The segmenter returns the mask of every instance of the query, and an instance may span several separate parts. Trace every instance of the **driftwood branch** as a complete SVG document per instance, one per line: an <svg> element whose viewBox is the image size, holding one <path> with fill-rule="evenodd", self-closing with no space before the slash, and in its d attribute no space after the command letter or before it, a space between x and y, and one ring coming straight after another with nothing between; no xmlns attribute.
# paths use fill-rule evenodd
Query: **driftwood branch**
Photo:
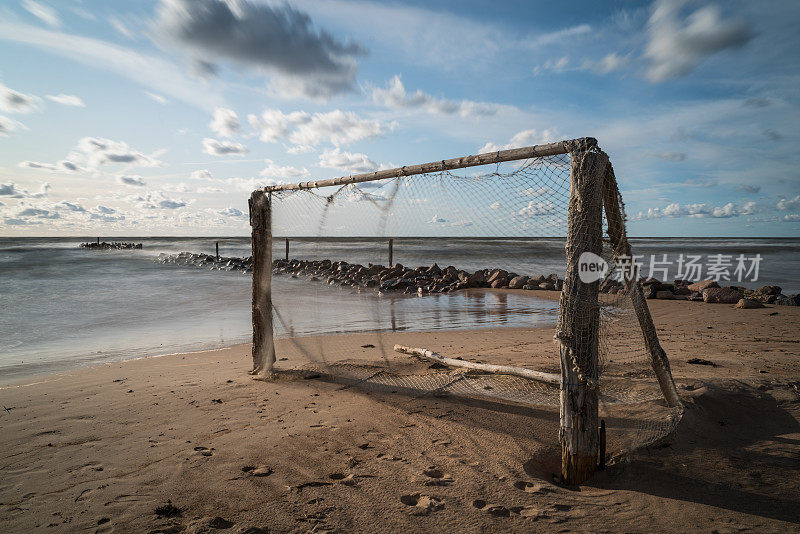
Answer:
<svg viewBox="0 0 800 534"><path fill-rule="evenodd" d="M579 139L562 141L541 145L518 148L456 158L354 175L345 176L332 179L271 186L262 189L266 192L311 189L380 180L456 169L538 157L549 156L570 153L576 146L587 147L596 146L597 140L589 137Z"/></svg>
<svg viewBox="0 0 800 534"><path fill-rule="evenodd" d="M395 345L394 350L401 353L408 354L435 361L453 367L459 367L478 370L490 373L511 375L555 385L560 385L560 378L559 374L547 373L523 368L500 365L475 363L463 360L446 357L440 354L430 350L422 348L415 348L399 345Z"/></svg>

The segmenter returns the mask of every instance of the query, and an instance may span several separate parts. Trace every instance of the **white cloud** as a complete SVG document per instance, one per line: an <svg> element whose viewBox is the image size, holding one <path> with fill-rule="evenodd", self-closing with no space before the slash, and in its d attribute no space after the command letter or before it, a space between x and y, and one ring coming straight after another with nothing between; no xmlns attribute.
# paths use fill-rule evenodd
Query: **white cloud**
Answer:
<svg viewBox="0 0 800 534"><path fill-rule="evenodd" d="M39 169L54 173L75 174L86 171L71 160L62 160L54 164L31 161L24 161L19 163L18 166L22 168Z"/></svg>
<svg viewBox="0 0 800 534"><path fill-rule="evenodd" d="M551 215L556 213L555 206L549 201L538 202L534 201L530 201L528 205L519 210L519 215L534 217L538 216Z"/></svg>
<svg viewBox="0 0 800 534"><path fill-rule="evenodd" d="M223 2L216 0L161 0L153 26L164 42L174 43L188 52L194 58L202 60L205 71L214 70L212 61L227 60L270 73L276 90L296 96L323 98L353 90L356 71L355 58L365 52L360 45L339 39L325 31L314 28L309 15L287 4L255 4L247 1Z"/></svg>
<svg viewBox="0 0 800 534"><path fill-rule="evenodd" d="M502 145L497 143L489 142L479 149L479 153L495 152L496 151L543 144L556 141L560 136L557 132L547 129L540 132L534 129L529 129L517 133L512 137L508 143Z"/></svg>
<svg viewBox="0 0 800 534"><path fill-rule="evenodd" d="M315 113L307 123L299 125L297 129L290 134L289 140L296 145L310 145L315 146L325 141L337 146L345 145L355 141L377 137L392 129L394 125L387 125L376 120L362 119L352 112L343 112L338 109L327 113Z"/></svg>
<svg viewBox="0 0 800 534"><path fill-rule="evenodd" d="M126 216L120 213L116 210L118 209L102 205L98 205L88 211L90 219L108 222L120 221L125 220Z"/></svg>
<svg viewBox="0 0 800 534"><path fill-rule="evenodd" d="M592 30L591 26L587 24L582 24L547 33L535 35L526 40L526 44L533 48L538 48L551 45L562 45L566 42L572 41L577 37L591 34Z"/></svg>
<svg viewBox="0 0 800 534"><path fill-rule="evenodd" d="M23 0L21 4L23 8L36 17L47 24L54 27L59 27L61 24L57 11L51 7L42 3L31 0Z"/></svg>
<svg viewBox="0 0 800 534"><path fill-rule="evenodd" d="M558 73L564 72L566 70L570 60L568 56L563 56L556 59L548 59L543 64L535 66L533 70L533 75L539 75L546 71Z"/></svg>
<svg viewBox="0 0 800 534"><path fill-rule="evenodd" d="M92 209L96 210L98 213L107 215L112 214L116 212L116 209L100 205L98 205Z"/></svg>
<svg viewBox="0 0 800 534"><path fill-rule="evenodd" d="M177 184L165 184L161 186L164 191L178 193L187 193L192 192L192 188L184 182L181 182Z"/></svg>
<svg viewBox="0 0 800 534"><path fill-rule="evenodd" d="M126 220L126 214L116 208L104 205L99 205L88 209L76 202L62 201L55 203L44 200L33 202L21 200L13 210L8 210L4 215L4 223L10 226L37 225L46 225L48 229L61 228L85 228L87 223L91 221L97 222L112 223Z"/></svg>
<svg viewBox="0 0 800 534"><path fill-rule="evenodd" d="M455 101L434 97L418 90L412 94L407 93L399 75L395 75L387 84L385 88L373 88L372 97L373 101L380 105L392 108L414 108L423 109L429 113L442 114L458 114L463 117L495 115L500 107L495 104L477 102L468 100Z"/></svg>
<svg viewBox="0 0 800 534"><path fill-rule="evenodd" d="M159 94L147 91L144 91L144 94L150 99L159 104L164 105L168 104L169 102L166 98Z"/></svg>
<svg viewBox="0 0 800 534"><path fill-rule="evenodd" d="M309 171L305 167L301 169L291 166L282 166L275 164L272 160L266 159L265 162L267 165L264 169L259 172L259 175L264 177L271 178L278 180L285 179L294 179L309 175Z"/></svg>
<svg viewBox="0 0 800 534"><path fill-rule="evenodd" d="M314 152L314 147L307 145L294 145L286 148L287 153L295 155L309 153Z"/></svg>
<svg viewBox="0 0 800 534"><path fill-rule="evenodd" d="M609 53L598 61L585 60L581 68L587 70L591 70L603 74L607 74L622 69L630 63L630 54L623 56L621 56L615 53Z"/></svg>
<svg viewBox="0 0 800 534"><path fill-rule="evenodd" d="M256 115L252 114L248 115L248 121L251 126L259 131L259 140L266 142L276 142L286 137L294 127L300 124L310 121L310 114L303 112L292 112L285 115L281 110L275 109L267 109L260 115Z"/></svg>
<svg viewBox="0 0 800 534"><path fill-rule="evenodd" d="M231 137L240 131L240 126L239 120L237 115L233 110L225 108L219 107L214 110L212 121L208 124L211 130L221 136L226 137Z"/></svg>
<svg viewBox="0 0 800 534"><path fill-rule="evenodd" d="M654 5L649 22L649 41L646 48L645 55L651 62L646 76L653 82L661 82L671 78L686 76L708 57L723 50L741 47L751 39L751 32L744 22L723 18L719 8L712 5L705 6L691 13L683 21L681 15L687 0L658 0Z"/></svg>
<svg viewBox="0 0 800 534"><path fill-rule="evenodd" d="M116 17L112 16L107 19L109 23L114 29L127 38L132 39L134 36L130 29L120 20Z"/></svg>
<svg viewBox="0 0 800 534"><path fill-rule="evenodd" d="M125 198L127 201L135 204L142 209L169 209L169 210L181 208L188 206L189 202L185 200L171 198L166 196L160 191L149 191L142 195L133 195Z"/></svg>
<svg viewBox="0 0 800 534"><path fill-rule="evenodd" d="M204 138L202 142L203 146L203 152L210 155L221 156L242 156L248 152L248 149L242 144L233 142L221 141L209 138Z"/></svg>
<svg viewBox="0 0 800 534"><path fill-rule="evenodd" d="M0 137L7 137L11 133L21 129L25 129L25 126L21 123L6 116L0 115Z"/></svg>
<svg viewBox="0 0 800 534"><path fill-rule="evenodd" d="M520 190L520 194L524 196L532 196L537 197L545 195L551 192L550 189L543 187L537 188L529 187L524 189Z"/></svg>
<svg viewBox="0 0 800 534"><path fill-rule="evenodd" d="M322 167L336 169L353 173L364 173L373 171L378 169L378 165L365 154L361 153L353 153L341 151L338 147L334 149L325 151L319 155L319 166Z"/></svg>
<svg viewBox="0 0 800 534"><path fill-rule="evenodd" d="M800 195L790 199L784 198L779 201L776 206L778 210L800 211Z"/></svg>
<svg viewBox="0 0 800 534"><path fill-rule="evenodd" d="M489 205L489 207L490 209L495 210L499 209L502 205L499 201L496 201Z"/></svg>
<svg viewBox="0 0 800 534"><path fill-rule="evenodd" d="M20 43L34 46L51 53L97 68L115 73L151 90L163 93L205 110L212 110L222 99L217 89L185 74L181 68L160 56L142 54L134 50L101 40L46 29L26 24L12 24L0 19L0 40Z"/></svg>
<svg viewBox="0 0 800 534"><path fill-rule="evenodd" d="M160 150L148 155L130 148L127 143L103 138L86 137L79 140L76 149L69 153L65 159L54 164L29 161L20 162L19 166L25 168L41 169L56 173L76 173L87 172L98 173L104 165L126 164L132 167L157 167L163 164L157 157L164 151Z"/></svg>
<svg viewBox="0 0 800 534"><path fill-rule="evenodd" d="M339 147L358 140L373 138L382 135L396 127L396 123L386 123L376 120L362 118L354 113L335 110L325 113L293 112L286 114L276 109L267 109L260 115L248 115L248 123L259 132L259 138L266 142L275 142L284 138L293 144L297 151L307 151L305 147L313 147L325 142Z"/></svg>
<svg viewBox="0 0 800 534"><path fill-rule="evenodd" d="M233 207L229 207L216 212L220 215L228 217L244 217L245 213L238 209Z"/></svg>
<svg viewBox="0 0 800 534"><path fill-rule="evenodd" d="M432 218L428 221L430 225L431 224L444 224L448 222L447 219L440 217L436 214L434 214Z"/></svg>
<svg viewBox="0 0 800 534"><path fill-rule="evenodd" d="M54 205L55 209L64 210L72 212L76 212L81 213L86 212L86 210L82 205L62 200Z"/></svg>
<svg viewBox="0 0 800 534"><path fill-rule="evenodd" d="M67 106L82 107L86 106L80 97L73 95L61 94L56 95L46 95L46 98L54 102Z"/></svg>
<svg viewBox="0 0 800 534"><path fill-rule="evenodd" d="M0 111L12 113L27 113L38 110L39 98L35 96L22 93L14 90L1 83L0 84Z"/></svg>
<svg viewBox="0 0 800 534"><path fill-rule="evenodd" d="M20 202L12 213L10 218L6 218L5 222L9 224L30 224L38 222L60 218L60 214L56 211L35 205L27 204Z"/></svg>
<svg viewBox="0 0 800 534"><path fill-rule="evenodd" d="M39 192L32 193L25 189L18 186L13 182L7 183L0 183L0 196L19 199L24 198L45 198L52 187L49 183L43 183L40 188Z"/></svg>
<svg viewBox="0 0 800 534"><path fill-rule="evenodd" d="M146 186L146 183L142 177L137 175L120 175L116 178L119 184L120 183L124 185L139 187Z"/></svg>
<svg viewBox="0 0 800 534"><path fill-rule="evenodd" d="M190 175L190 179L201 180L213 180L212 175L209 170L204 169L193 171Z"/></svg>
<svg viewBox="0 0 800 534"><path fill-rule="evenodd" d="M750 215L762 212L763 208L756 203L751 201L740 205L733 203L729 203L723 206L711 206L705 203L699 203L684 205L677 203L673 203L668 205L663 208L651 208L646 212L640 212L630 220L649 220L653 219L686 217L693 218L728 218L746 215Z"/></svg>

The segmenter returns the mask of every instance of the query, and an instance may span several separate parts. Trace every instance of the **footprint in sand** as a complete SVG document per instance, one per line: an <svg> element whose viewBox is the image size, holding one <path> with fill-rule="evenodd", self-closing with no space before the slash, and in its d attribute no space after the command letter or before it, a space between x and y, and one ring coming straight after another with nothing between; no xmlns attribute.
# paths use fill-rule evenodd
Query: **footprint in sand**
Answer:
<svg viewBox="0 0 800 534"><path fill-rule="evenodd" d="M513 484L515 488L528 493L541 494L552 492L552 489L545 486L544 484L525 481L518 481Z"/></svg>
<svg viewBox="0 0 800 534"><path fill-rule="evenodd" d="M547 510L533 506L527 506L522 508L519 512L520 517L525 517L535 521L536 520L544 518L549 518L550 516Z"/></svg>
<svg viewBox="0 0 800 534"><path fill-rule="evenodd" d="M206 516L190 521L183 532L209 532L209 529L216 530L225 530L231 528L236 524L219 516L215 517Z"/></svg>
<svg viewBox="0 0 800 534"><path fill-rule="evenodd" d="M549 517L546 510L532 506L511 506L507 507L499 504L491 504L482 499L475 499L472 504L476 508L491 515L498 517L509 517L513 515L517 515L535 520L539 518L544 518Z"/></svg>
<svg viewBox="0 0 800 534"><path fill-rule="evenodd" d="M423 483L428 486L443 486L451 484L453 480L452 476L434 467L430 467L427 469L422 471Z"/></svg>
<svg viewBox="0 0 800 534"><path fill-rule="evenodd" d="M406 495L400 497L400 501L405 505L412 508L411 513L413 515L427 515L432 512L440 510L445 507L442 500L438 498L418 493Z"/></svg>
<svg viewBox="0 0 800 534"><path fill-rule="evenodd" d="M341 484L348 486L354 486L358 484L353 474L346 475L343 473L332 473L328 475L330 479L336 481Z"/></svg>
<svg viewBox="0 0 800 534"><path fill-rule="evenodd" d="M82 466L81 471L86 472L91 471L96 472L100 472L104 470L104 468L101 464L97 463L89 463Z"/></svg>
<svg viewBox="0 0 800 534"><path fill-rule="evenodd" d="M274 472L271 467L264 465L256 466L246 466L241 468L244 473L248 473L252 476L257 477L265 477L270 475Z"/></svg>
<svg viewBox="0 0 800 534"><path fill-rule="evenodd" d="M209 457L213 455L213 448L210 449L206 447L200 446L196 446L198 447L194 447L194 451L199 455Z"/></svg>
<svg viewBox="0 0 800 534"><path fill-rule="evenodd" d="M490 504L486 501L482 499L476 499L472 502L473 507L477 508L482 511L489 513L491 515L505 517L510 516L510 510L504 506L495 504Z"/></svg>

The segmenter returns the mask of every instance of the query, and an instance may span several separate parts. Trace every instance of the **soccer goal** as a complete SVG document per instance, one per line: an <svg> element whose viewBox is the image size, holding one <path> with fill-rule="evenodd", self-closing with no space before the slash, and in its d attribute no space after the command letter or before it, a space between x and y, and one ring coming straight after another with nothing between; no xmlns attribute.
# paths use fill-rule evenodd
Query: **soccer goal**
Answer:
<svg viewBox="0 0 800 534"><path fill-rule="evenodd" d="M253 192L249 201L253 260L252 308L253 326L253 374L273 375L276 356L288 358L287 372L314 372L336 382L393 395L467 397L553 408L561 454L561 477L568 484L581 483L606 463L629 451L661 442L673 433L684 411L634 267L625 227L624 207L609 158L590 137L512 149L323 180L267 187ZM536 343L546 335L556 343Z"/></svg>

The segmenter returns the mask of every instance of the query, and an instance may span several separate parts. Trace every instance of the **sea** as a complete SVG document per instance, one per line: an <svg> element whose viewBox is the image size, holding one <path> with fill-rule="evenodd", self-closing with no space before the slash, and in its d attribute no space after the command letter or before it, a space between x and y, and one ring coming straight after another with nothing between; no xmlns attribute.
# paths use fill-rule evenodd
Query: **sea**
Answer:
<svg viewBox="0 0 800 534"><path fill-rule="evenodd" d="M188 252L215 254L217 244L222 257L250 256L250 237L118 237L103 240L143 243L138 250L92 250L78 247L81 242L95 239L75 237L21 238L0 238L0 384L16 383L41 375L107 362L219 348L251 340L251 285L250 274L161 264L158 255ZM458 292L446 295L386 295L328 285L322 280L274 276L273 299L278 315L275 332L278 337L394 330L423 331L450 328L497 328L555 324L558 303L516 293ZM766 284L782 286L784 294L800 293L800 238L632 238L631 243L643 273L671 281L693 256L693 266L706 269L694 275L704 280L710 271L721 277L721 283L756 288ZM469 270L498 267L528 275L556 273L562 278L565 268L563 238L394 238L393 261L411 267L435 264ZM361 263L389 263L387 238L290 238L289 257L300 259L327 259ZM285 257L285 239L275 238L273 258Z"/></svg>

